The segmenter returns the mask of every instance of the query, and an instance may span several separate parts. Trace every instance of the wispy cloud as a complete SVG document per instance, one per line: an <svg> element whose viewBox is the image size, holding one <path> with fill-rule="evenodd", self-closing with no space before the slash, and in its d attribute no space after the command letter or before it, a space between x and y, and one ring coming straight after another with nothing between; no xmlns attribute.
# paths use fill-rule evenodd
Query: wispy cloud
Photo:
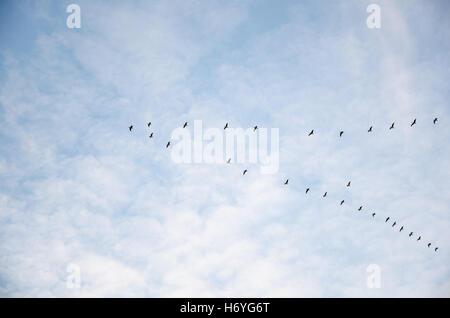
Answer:
<svg viewBox="0 0 450 318"><path fill-rule="evenodd" d="M106 2L81 1L82 29L66 29L64 4L52 1L41 7L10 5L9 10L28 16L24 21L36 27L31 33L18 27L18 21L8 21L7 28L22 32L25 43L0 42L2 60L0 80L0 294L4 296L107 296L284 296L288 297L353 296L373 297L450 296L448 213L450 195L448 103L449 53L448 19L443 21L440 8L448 8L446 1L378 1L382 9L382 29L373 30L366 28L366 2L355 1L318 3L314 1L258 2L234 1ZM262 176L257 168L250 165L248 175L242 176L243 165L179 165L172 162L165 146L174 128L200 118L206 127L221 127L228 121L231 127L280 127L280 173ZM81 269L81 289L66 289L67 265L76 263ZM366 283L368 264L378 264L381 269L381 289L368 289ZM383 221L388 215L406 228L401 234ZM146 122L151 120L155 136L150 142ZM408 237L409 230L424 238L422 243ZM427 241L440 247L438 254L426 247ZM395 121L397 127L391 132L387 127ZM126 129L131 122L135 127L132 134ZM431 121L436 115L440 119L436 126ZM307 134L313 128L316 134L308 138ZM415 117L418 125L408 127ZM351 179L351 189L344 186Z"/></svg>

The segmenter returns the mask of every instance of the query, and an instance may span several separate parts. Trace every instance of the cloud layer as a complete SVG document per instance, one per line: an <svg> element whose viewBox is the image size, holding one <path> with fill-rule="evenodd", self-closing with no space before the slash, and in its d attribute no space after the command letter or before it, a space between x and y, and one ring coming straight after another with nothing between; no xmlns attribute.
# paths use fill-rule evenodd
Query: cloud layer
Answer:
<svg viewBox="0 0 450 318"><path fill-rule="evenodd" d="M381 1L382 28L375 30L366 27L368 1L325 2L221 1L119 2L81 1L82 29L67 29L65 3L49 2L2 3L3 9L22 17L29 28L21 28L18 21L3 19L0 29L17 30L17 37L4 36L0 43L0 177L0 295L11 297L163 297L325 297L450 297L449 246L450 166L448 89L450 40L449 7L445 1ZM275 127L280 129L280 173L262 176L255 165L173 164L165 147L173 128L198 119L207 127L222 127L226 121L233 127ZM67 265L76 263L81 271L81 289L66 289ZM377 263L381 270L381 289L367 288L368 265ZM383 221L387 216L406 228L401 234ZM424 239L419 243L407 236L410 230ZM153 140L148 139L147 121L152 121ZM436 253L425 245L429 242L441 249ZM433 117L440 117L437 126L432 123ZM127 128L132 123L135 127L131 135ZM395 120L396 129L387 130ZM418 125L409 126L415 117ZM306 136L314 128L315 136ZM352 188L344 187L352 179Z"/></svg>

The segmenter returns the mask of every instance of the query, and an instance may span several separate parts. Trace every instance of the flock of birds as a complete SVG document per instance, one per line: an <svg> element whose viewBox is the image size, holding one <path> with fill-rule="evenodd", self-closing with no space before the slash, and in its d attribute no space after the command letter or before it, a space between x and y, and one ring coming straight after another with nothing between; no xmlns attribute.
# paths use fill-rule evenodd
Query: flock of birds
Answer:
<svg viewBox="0 0 450 318"><path fill-rule="evenodd" d="M417 124L417 119L415 118L410 125L411 127ZM395 128L395 122L393 122L389 128L390 131ZM314 128L308 133L308 137L314 135ZM342 129L339 133L339 139L343 136L344 132ZM391 220L390 215L385 219L385 223L387 223ZM403 224L398 231L401 232L406 228ZM373 126L370 126L367 132L369 133L373 131ZM289 185L289 179L284 180L284 185ZM170 140L165 144L167 149L171 144ZM434 125L437 123L438 119L436 116L433 120ZM347 188L351 188L351 181L349 181L346 186ZM394 228L397 224L395 220L390 227ZM186 128L188 126L188 122L183 123L183 128ZM416 240L418 242L422 240L422 237L419 235ZM345 203L345 200L340 200L340 207ZM130 132L133 130L133 124L128 127ZM253 131L256 131L258 128L257 124L253 127ZM151 122L147 122L147 127L150 128L152 124ZM244 175L249 171L246 169L244 169L242 175ZM309 186L304 193L307 194L310 192ZM411 238L414 234L414 232L410 232L408 236ZM360 206L357 211L362 211L364 206ZM431 242L427 243L427 247L430 248L432 244ZM228 129L228 123L226 123L223 129ZM153 138L153 132L151 132L148 138ZM231 157L226 161L229 165L231 162ZM437 252L440 247L434 247L434 251ZM327 191L322 196L323 198L327 197ZM371 214L374 219L376 214L375 212Z"/></svg>

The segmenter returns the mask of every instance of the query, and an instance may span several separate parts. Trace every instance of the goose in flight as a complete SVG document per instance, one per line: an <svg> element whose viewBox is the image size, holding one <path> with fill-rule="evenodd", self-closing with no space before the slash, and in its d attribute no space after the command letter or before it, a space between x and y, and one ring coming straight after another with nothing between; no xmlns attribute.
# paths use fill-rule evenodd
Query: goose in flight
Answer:
<svg viewBox="0 0 450 318"><path fill-rule="evenodd" d="M311 131L308 135L309 136L313 135L314 133L314 129L312 130Z"/></svg>
<svg viewBox="0 0 450 318"><path fill-rule="evenodd" d="M231 162L231 158L230 157L227 161L227 165L228 164Z"/></svg>
<svg viewBox="0 0 450 318"><path fill-rule="evenodd" d="M323 195L323 197L326 197L327 196L327 192L326 191Z"/></svg>
<svg viewBox="0 0 450 318"><path fill-rule="evenodd" d="M392 226L393 228L396 224L395 220L394 223L393 222Z"/></svg>
<svg viewBox="0 0 450 318"><path fill-rule="evenodd" d="M342 137L342 136L344 132L345 131L340 131L340 132L339 136Z"/></svg>
<svg viewBox="0 0 450 318"><path fill-rule="evenodd" d="M166 146L167 149L170 145L171 144L170 141L169 141Z"/></svg>
<svg viewBox="0 0 450 318"><path fill-rule="evenodd" d="M429 243L427 244L428 248L431 246L431 243Z"/></svg>
<svg viewBox="0 0 450 318"><path fill-rule="evenodd" d="M247 169L246 168L243 172L243 176L244 175L247 173Z"/></svg>
<svg viewBox="0 0 450 318"><path fill-rule="evenodd" d="M347 184L347 187L350 187L351 186L351 182L350 180Z"/></svg>
<svg viewBox="0 0 450 318"><path fill-rule="evenodd" d="M421 239L421 236L419 236L417 240L418 241L422 240Z"/></svg>
<svg viewBox="0 0 450 318"><path fill-rule="evenodd" d="M149 138L152 138L153 136L153 131L149 136Z"/></svg>
<svg viewBox="0 0 450 318"><path fill-rule="evenodd" d="M372 128L374 127L370 126L370 129L369 127L368 132L372 132Z"/></svg>
<svg viewBox="0 0 450 318"><path fill-rule="evenodd" d="M129 126L129 131L131 132L133 128L133 125Z"/></svg>
<svg viewBox="0 0 450 318"><path fill-rule="evenodd" d="M386 224L389 220L390 218L391 217L387 217L385 221Z"/></svg>
<svg viewBox="0 0 450 318"><path fill-rule="evenodd" d="M255 132L258 128L257 124L255 127L254 125L254 130Z"/></svg>
<svg viewBox="0 0 450 318"><path fill-rule="evenodd" d="M411 127L416 124L416 119L413 119L415 120L411 123Z"/></svg>
<svg viewBox="0 0 450 318"><path fill-rule="evenodd" d="M395 122L393 122L389 129L394 129L394 126Z"/></svg>
<svg viewBox="0 0 450 318"><path fill-rule="evenodd" d="M224 130L228 128L228 123L226 123L224 127Z"/></svg>
<svg viewBox="0 0 450 318"><path fill-rule="evenodd" d="M343 204L345 201L346 200L342 200L340 203L340 205L344 205Z"/></svg>
<svg viewBox="0 0 450 318"><path fill-rule="evenodd" d="M402 231L404 227L402 226L399 231L400 233Z"/></svg>
<svg viewBox="0 0 450 318"><path fill-rule="evenodd" d="M410 238L413 234L413 232L410 232L409 236Z"/></svg>
<svg viewBox="0 0 450 318"><path fill-rule="evenodd" d="M373 212L372 217L375 217L376 213L374 213Z"/></svg>
<svg viewBox="0 0 450 318"><path fill-rule="evenodd" d="M437 252L438 248L437 246L435 249L435 252Z"/></svg>
<svg viewBox="0 0 450 318"><path fill-rule="evenodd" d="M310 190L310 188L307 188L305 193L307 194Z"/></svg>
<svg viewBox="0 0 450 318"><path fill-rule="evenodd" d="M188 123L189 122L185 122L183 126L183 128L187 127Z"/></svg>
<svg viewBox="0 0 450 318"><path fill-rule="evenodd" d="M437 116L435 119L434 117L433 124L437 124L436 123L438 120Z"/></svg>
<svg viewBox="0 0 450 318"><path fill-rule="evenodd" d="M147 126L150 127L152 123L150 122L148 122Z"/></svg>
<svg viewBox="0 0 450 318"><path fill-rule="evenodd" d="M284 184L287 185L289 180L290 179L287 179Z"/></svg>
<svg viewBox="0 0 450 318"><path fill-rule="evenodd" d="M358 211L361 211L363 207L364 206L360 206L358 209Z"/></svg>

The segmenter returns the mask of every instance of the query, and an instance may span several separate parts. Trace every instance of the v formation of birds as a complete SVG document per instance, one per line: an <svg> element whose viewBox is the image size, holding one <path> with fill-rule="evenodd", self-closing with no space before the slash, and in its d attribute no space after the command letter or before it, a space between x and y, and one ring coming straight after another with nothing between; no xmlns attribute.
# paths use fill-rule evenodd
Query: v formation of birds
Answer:
<svg viewBox="0 0 450 318"><path fill-rule="evenodd" d="M411 127L417 124L417 119L414 119L410 125ZM308 137L314 135L314 128L308 133ZM394 121L388 129L391 130L395 128L395 123ZM343 136L344 132L342 129L339 133L339 139ZM308 194L311 188L307 187L304 194ZM373 126L370 126L367 132L373 132ZM246 175L249 169L245 169L241 175ZM434 125L437 123L438 119L436 116L433 120ZM347 188L351 188L351 181L349 181L346 186ZM389 216L385 219L385 223L388 223L391 218ZM133 130L134 126L130 125L128 128L130 132ZM188 126L188 122L183 123L183 128L186 128ZM326 192L322 195L323 199L327 197L328 192ZM403 231L405 227L402 225L399 230L399 233ZM422 237L419 235L416 240L418 242L422 240ZM172 144L169 140L165 147L167 148ZM288 185L289 179L284 180L284 185ZM257 124L253 127L253 131L256 131L258 128ZM393 228L398 224L394 221L391 226ZM408 236L411 238L414 234L414 232L410 232ZM364 206L360 206L357 211L362 211ZM150 128L152 123L148 122L146 127ZM341 207L345 203L345 199L340 202ZM431 242L427 243L427 247L430 248L432 244ZM223 129L228 129L228 123L226 123ZM148 138L153 138L153 132L151 132ZM440 247L434 247L434 251L437 252ZM227 159L227 164L230 164L231 158ZM371 214L372 218L376 216L375 212Z"/></svg>

